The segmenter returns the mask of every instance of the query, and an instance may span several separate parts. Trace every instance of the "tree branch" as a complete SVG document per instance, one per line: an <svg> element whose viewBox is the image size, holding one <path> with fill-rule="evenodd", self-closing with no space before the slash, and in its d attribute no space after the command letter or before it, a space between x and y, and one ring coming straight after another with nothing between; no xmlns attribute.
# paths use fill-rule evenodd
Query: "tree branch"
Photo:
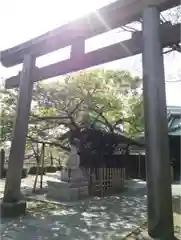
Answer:
<svg viewBox="0 0 181 240"><path fill-rule="evenodd" d="M100 109L90 108L88 108L98 114L99 116L100 117L104 120L105 124L109 129L112 133L114 130L111 124L103 114L103 111L102 113L103 107L100 111Z"/></svg>
<svg viewBox="0 0 181 240"><path fill-rule="evenodd" d="M72 110L70 114L73 115L75 112L80 106L84 101L85 100L81 100L76 106L73 111Z"/></svg>
<svg viewBox="0 0 181 240"><path fill-rule="evenodd" d="M31 122L29 123L33 123L39 121L57 120L70 120L70 121L74 127L75 129L79 129L80 128L76 122L75 121L72 115L75 113L75 112L80 106L83 102L85 100L81 100L70 113L64 109L64 111L65 111L67 115L63 116L62 115L60 116L43 116L41 117L36 115L32 115L32 118L35 118L29 121ZM69 126L69 128L71 128L73 127L69 124L64 122L61 124Z"/></svg>
<svg viewBox="0 0 181 240"><path fill-rule="evenodd" d="M33 121L33 122L49 120L65 120L69 118L68 116L44 116L42 117L34 115L33 117L37 118L31 121Z"/></svg>
<svg viewBox="0 0 181 240"><path fill-rule="evenodd" d="M68 147L66 147L58 143L54 142L43 141L35 139L29 136L26 138L30 139L28 140L34 143L39 143L43 144L43 143L47 145L58 147L59 147L66 151L70 152L70 148Z"/></svg>

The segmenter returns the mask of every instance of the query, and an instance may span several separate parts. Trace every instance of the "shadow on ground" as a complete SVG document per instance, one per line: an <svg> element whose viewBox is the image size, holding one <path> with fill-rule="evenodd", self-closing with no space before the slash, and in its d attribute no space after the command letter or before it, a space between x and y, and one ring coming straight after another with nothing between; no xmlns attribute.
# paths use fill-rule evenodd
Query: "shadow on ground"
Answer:
<svg viewBox="0 0 181 240"><path fill-rule="evenodd" d="M95 239L102 240L111 239L113 240L120 239L140 226L146 219L146 186L140 183L134 183L132 190L118 195L101 198L96 197L91 199L84 200L73 206L67 207L44 202L30 200L28 203L28 210L26 216L13 220L9 220L1 223L1 236L2 240L12 239L17 240L30 240L34 239L45 240L47 239L52 240L61 239L66 240L75 239L84 240ZM173 196L173 207L174 213L180 215L180 197L178 193ZM176 228L178 235L181 231L181 228L179 224ZM176 189L175 194L177 191L177 187Z"/></svg>
<svg viewBox="0 0 181 240"><path fill-rule="evenodd" d="M25 240L34 239L47 239L51 240L55 239L78 239L82 240L97 239L120 239L126 235L126 234L139 226L141 222L144 222L146 218L146 197L143 192L124 193L124 196L120 194L121 195L112 196L101 198L96 197L91 199L80 202L80 203L70 207L66 207L44 203L35 204L35 202L29 202L28 211L28 215L8 223L3 223L6 225L6 229L1 233L2 239L6 239L5 236L8 236L15 240L27 239Z"/></svg>

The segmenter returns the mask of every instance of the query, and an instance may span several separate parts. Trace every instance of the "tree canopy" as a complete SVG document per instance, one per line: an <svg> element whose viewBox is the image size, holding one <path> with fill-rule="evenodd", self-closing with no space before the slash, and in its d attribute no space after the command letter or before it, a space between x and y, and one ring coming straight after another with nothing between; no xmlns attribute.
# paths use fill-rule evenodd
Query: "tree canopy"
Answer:
<svg viewBox="0 0 181 240"><path fill-rule="evenodd" d="M115 133L123 133L123 127L125 136L133 137L143 131L143 115L142 92L141 88L142 82L140 78L131 76L129 72L115 70L96 69L83 71L62 77L57 80L51 80L40 82L35 84L33 94L33 98L29 123L29 130L27 138L27 149L31 148L32 143L44 142L51 146L55 146L69 151L70 137L74 131L81 131L89 128L98 129L106 132ZM13 121L16 111L16 103L19 90L15 90L2 91L1 106L2 111L1 116L1 143L11 139Z"/></svg>

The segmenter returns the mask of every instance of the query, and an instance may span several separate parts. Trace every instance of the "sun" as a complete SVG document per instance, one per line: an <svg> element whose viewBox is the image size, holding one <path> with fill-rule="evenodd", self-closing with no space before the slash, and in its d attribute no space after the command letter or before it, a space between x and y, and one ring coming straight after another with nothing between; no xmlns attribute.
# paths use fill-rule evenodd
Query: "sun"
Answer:
<svg viewBox="0 0 181 240"><path fill-rule="evenodd" d="M2 14L0 14L1 39L0 46L0 50L12 47L33 38L43 34L49 31L75 19L87 14L115 0L91 0L93 1L85 0L30 0L32 1L16 0L15 2L10 0L1 0L0 3L1 9L3 9ZM11 8L8 7L11 5ZM10 13L7 15L6 13Z"/></svg>

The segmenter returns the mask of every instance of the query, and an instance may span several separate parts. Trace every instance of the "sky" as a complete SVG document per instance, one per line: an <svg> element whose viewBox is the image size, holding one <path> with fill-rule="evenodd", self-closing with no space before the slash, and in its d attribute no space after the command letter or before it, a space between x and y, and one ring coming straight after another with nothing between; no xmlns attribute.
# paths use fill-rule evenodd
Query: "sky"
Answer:
<svg viewBox="0 0 181 240"><path fill-rule="evenodd" d="M69 0L64 1L56 0L33 0L29 1L19 0L0 0L0 7L1 11L0 18L0 29L1 33L0 44L0 50L12 47L23 42L40 35L61 25L97 9L102 6L115 0L99 0L95 1L75 0L77 1ZM166 83L166 87L167 105L174 105L181 106L181 82L177 82L177 80L181 80L181 53L174 52L164 56L165 69L165 73ZM91 39L86 42L86 51L88 51L116 42L130 38L130 33L122 31L121 29L116 29L105 36L96 37ZM142 76L141 54L137 56L116 61L106 64L101 67L125 70L129 71L134 75ZM69 48L65 48L60 50L53 54L37 59L37 66L41 67L57 61L65 59L69 57ZM13 68L3 68L0 64L0 79L4 79L16 74L21 68L21 66L17 66Z"/></svg>

